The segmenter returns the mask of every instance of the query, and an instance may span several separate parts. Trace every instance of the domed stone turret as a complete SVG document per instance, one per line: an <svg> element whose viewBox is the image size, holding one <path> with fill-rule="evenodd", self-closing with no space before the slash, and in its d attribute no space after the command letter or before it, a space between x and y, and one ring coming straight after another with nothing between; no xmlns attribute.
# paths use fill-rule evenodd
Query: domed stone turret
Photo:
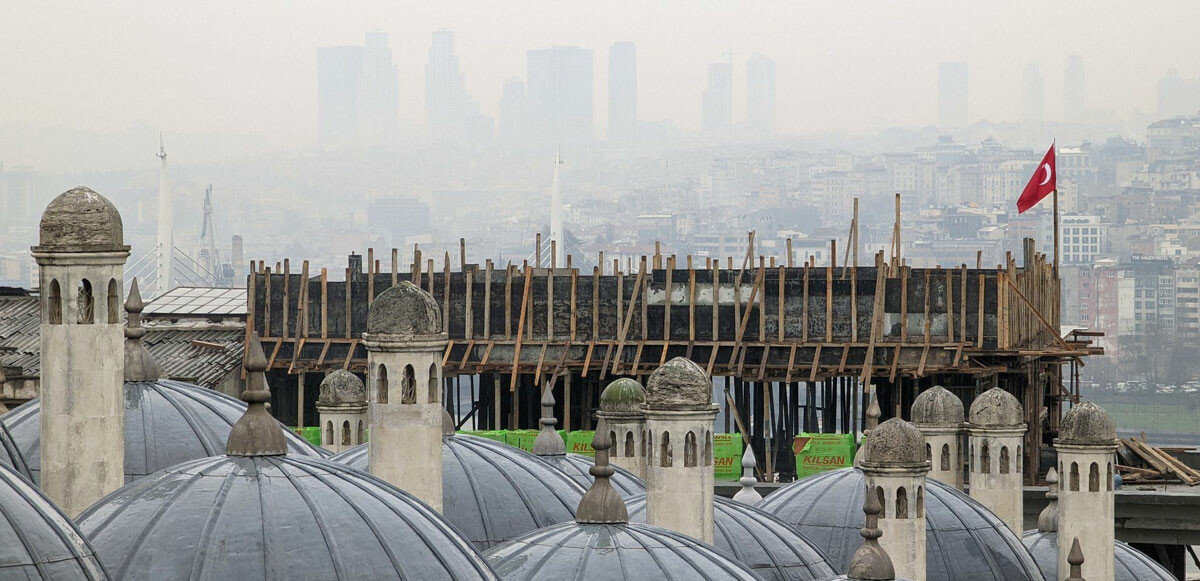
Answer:
<svg viewBox="0 0 1200 581"><path fill-rule="evenodd" d="M1058 441L1067 444L1092 445L1100 444L1105 445L1113 445L1117 439L1114 420L1101 407L1090 401L1084 401L1073 406L1069 412L1062 418Z"/></svg>
<svg viewBox="0 0 1200 581"><path fill-rule="evenodd" d="M343 369L338 369L328 374L320 383L318 402L325 404L366 404L366 391L364 383L355 374Z"/></svg>
<svg viewBox="0 0 1200 581"><path fill-rule="evenodd" d="M956 426L964 421L964 407L960 398L941 386L933 386L917 396L912 405L911 411L912 423L920 425Z"/></svg>
<svg viewBox="0 0 1200 581"><path fill-rule="evenodd" d="M39 244L34 250L44 252L73 252L124 251L129 249L123 242L123 226L120 214L111 202L91 189L80 186L62 193L49 203L41 218Z"/></svg>
<svg viewBox="0 0 1200 581"><path fill-rule="evenodd" d="M620 378L610 383L602 392L600 398L600 411L615 413L640 413L640 408L646 401L646 390L636 381L629 378Z"/></svg>
<svg viewBox="0 0 1200 581"><path fill-rule="evenodd" d="M426 292L406 280L376 296L369 310L367 322L367 332L372 334L413 335L438 335L442 333L442 319L440 309L435 300Z"/></svg>
<svg viewBox="0 0 1200 581"><path fill-rule="evenodd" d="M646 406L653 409L709 409L712 405L712 387L711 380L697 364L686 358L676 357L654 371L647 382L646 395Z"/></svg>
<svg viewBox="0 0 1200 581"><path fill-rule="evenodd" d="M868 450L864 453L863 466L896 467L923 467L926 463L923 438L920 431L910 423L898 418L892 418L882 423L872 430L865 446Z"/></svg>
<svg viewBox="0 0 1200 581"><path fill-rule="evenodd" d="M993 387L976 398L971 404L969 414L969 421L973 426L984 427L1007 427L1022 426L1025 422L1022 406L1015 396L998 387Z"/></svg>

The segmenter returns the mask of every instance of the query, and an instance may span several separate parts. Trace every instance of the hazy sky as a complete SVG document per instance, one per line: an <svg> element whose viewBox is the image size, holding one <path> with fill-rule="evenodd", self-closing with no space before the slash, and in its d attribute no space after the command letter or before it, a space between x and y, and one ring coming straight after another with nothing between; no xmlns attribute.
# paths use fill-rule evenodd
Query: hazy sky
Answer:
<svg viewBox="0 0 1200 581"><path fill-rule="evenodd" d="M1200 11L1196 0L1100 1L1005 0L1001 2L923 1L671 1L471 0L336 2L325 0L105 0L1 0L0 5L0 128L12 123L117 132L139 122L169 132L261 134L279 146L313 144L316 130L316 47L360 43L366 30L387 30L400 72L401 118L418 128L423 119L424 66L433 29L453 29L468 89L487 114L494 116L503 80L525 76L525 50L553 45L578 45L595 50L597 127L604 127L608 45L617 40L634 40L638 49L641 119L670 120L686 130L698 127L707 64L732 51L735 64L735 118L740 118L744 58L758 51L775 59L778 73L778 128L787 133L864 127L872 119L903 126L927 125L936 119L936 71L939 60L969 62L971 119L1014 119L1019 112L1021 70L1030 61L1039 63L1045 78L1047 117L1061 115L1062 70L1070 53L1081 53L1086 67L1088 105L1126 118L1134 108L1153 113L1156 81L1171 67L1188 77L1200 75L1200 36L1193 33Z"/></svg>

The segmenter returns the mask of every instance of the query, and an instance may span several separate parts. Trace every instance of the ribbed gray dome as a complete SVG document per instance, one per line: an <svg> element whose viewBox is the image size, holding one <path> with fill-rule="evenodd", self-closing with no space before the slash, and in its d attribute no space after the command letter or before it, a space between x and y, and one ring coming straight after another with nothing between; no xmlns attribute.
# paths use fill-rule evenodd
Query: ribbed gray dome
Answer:
<svg viewBox="0 0 1200 581"><path fill-rule="evenodd" d="M1115 560L1114 581L1175 581L1176 577L1156 562L1140 551L1121 541L1114 541L1114 556ZM1058 580L1058 556L1057 533L1032 530L1024 533L1023 542L1047 580Z"/></svg>
<svg viewBox="0 0 1200 581"><path fill-rule="evenodd" d="M958 396L941 386L934 386L918 394L913 403L911 409L911 416L913 424L936 426L954 426L964 422L964 405Z"/></svg>
<svg viewBox="0 0 1200 581"><path fill-rule="evenodd" d="M714 498L714 546L721 554L744 564L766 581L795 581L826 578L837 573L824 554L795 528L772 515L757 508L718 496ZM630 522L646 522L646 496L641 495L626 500Z"/></svg>
<svg viewBox="0 0 1200 581"><path fill-rule="evenodd" d="M124 382L125 406L125 483L129 483L161 469L192 459L224 454L228 437L233 425L245 411L246 403L216 391L172 380L159 380L147 382ZM1 416L0 420L9 431L35 483L40 482L40 400L34 399ZM280 424L285 433L289 453L322 458L326 454ZM0 463L9 460L0 455Z"/></svg>
<svg viewBox="0 0 1200 581"><path fill-rule="evenodd" d="M21 453L6 425L0 420L0 463L12 469L23 477L33 481L33 477L29 469L24 457Z"/></svg>
<svg viewBox="0 0 1200 581"><path fill-rule="evenodd" d="M470 541L481 551L533 530L572 520L585 489L558 469L535 455L493 440L461 434L443 437L443 514ZM333 460L363 471L368 471L367 445L363 444L334 456Z"/></svg>
<svg viewBox="0 0 1200 581"><path fill-rule="evenodd" d="M506 581L545 580L569 580L578 581L661 579L696 581L743 580L760 579L748 568L719 554L714 548L700 541L673 531L638 523L606 524L580 524L573 521L534 531L487 551L484 555L500 577Z"/></svg>
<svg viewBox="0 0 1200 581"><path fill-rule="evenodd" d="M927 527L927 581L993 580L997 581L1042 580L1042 575L1021 542L1000 519L976 501L959 491L933 479L926 479L925 512ZM758 506L795 527L814 544L822 549L832 564L840 570L845 570L853 553L863 543L859 531L865 520L863 508L866 485L864 473L858 468L846 468L812 475L781 488L764 499Z"/></svg>
<svg viewBox="0 0 1200 581"><path fill-rule="evenodd" d="M186 462L124 487L100 500L78 517L79 526L95 546L101 561L119 579L496 579L480 554L431 508L380 479L324 459L283 455L250 457L219 456Z"/></svg>
<svg viewBox="0 0 1200 581"><path fill-rule="evenodd" d="M562 455L538 456L560 470L573 480L586 489L592 485L594 479L589 471L594 463L594 458L577 454L564 454ZM615 472L610 478L611 484L623 498L628 499L633 496L645 494L646 490L645 482L629 471L615 465L611 465Z"/></svg>
<svg viewBox="0 0 1200 581"><path fill-rule="evenodd" d="M29 482L5 466L0 468L0 536L4 542L0 543L0 579L80 580L105 580L109 578L97 559L94 551L71 521L57 507Z"/></svg>

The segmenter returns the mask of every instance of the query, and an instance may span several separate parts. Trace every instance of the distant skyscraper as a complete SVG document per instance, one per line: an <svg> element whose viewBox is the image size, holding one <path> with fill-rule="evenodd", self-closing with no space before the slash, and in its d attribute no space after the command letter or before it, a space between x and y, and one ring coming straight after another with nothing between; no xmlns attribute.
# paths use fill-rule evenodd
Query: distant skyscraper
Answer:
<svg viewBox="0 0 1200 581"><path fill-rule="evenodd" d="M708 70L708 87L703 95L703 122L702 127L705 132L723 132L728 130L732 124L732 64L727 62L709 64Z"/></svg>
<svg viewBox="0 0 1200 581"><path fill-rule="evenodd" d="M756 133L761 135L774 133L776 109L776 74L775 63L772 59L760 54L755 54L746 61L746 117L749 128Z"/></svg>
<svg viewBox="0 0 1200 581"><path fill-rule="evenodd" d="M1084 64L1079 54L1071 54L1064 71L1064 79L1063 102L1064 111L1063 120L1069 122L1081 122L1086 119L1085 82Z"/></svg>
<svg viewBox="0 0 1200 581"><path fill-rule="evenodd" d="M359 133L360 146L380 146L394 143L399 130L398 99L398 70L393 61L387 33L377 31L366 34L363 52L362 74L360 78Z"/></svg>
<svg viewBox="0 0 1200 581"><path fill-rule="evenodd" d="M466 97L464 75L459 69L459 64L454 45L454 33L450 31L438 31L433 33L428 62L425 68L426 94L426 119L428 136L432 139L442 141L455 141L463 135L465 118L467 113L465 105Z"/></svg>
<svg viewBox="0 0 1200 581"><path fill-rule="evenodd" d="M968 111L968 73L967 64L963 62L941 62L938 68L938 112L939 126L945 128L966 126L969 122Z"/></svg>
<svg viewBox="0 0 1200 581"><path fill-rule="evenodd" d="M536 138L550 144L586 141L591 139L593 131L593 56L591 50L574 47L553 47L548 49L530 50L527 54L527 99L530 124Z"/></svg>
<svg viewBox="0 0 1200 581"><path fill-rule="evenodd" d="M616 42L610 48L609 59L608 106L608 130L607 137L610 142L629 143L634 139L637 127L637 71L636 48L633 42Z"/></svg>
<svg viewBox="0 0 1200 581"><path fill-rule="evenodd" d="M1044 80L1040 73L1039 66L1035 63L1030 63L1024 68L1022 79L1022 121L1042 122L1044 118Z"/></svg>
<svg viewBox="0 0 1200 581"><path fill-rule="evenodd" d="M496 130L497 138L502 141L511 143L523 141L527 137L528 126L526 89L524 82L518 78L509 78L503 85L502 94L499 104L499 116Z"/></svg>
<svg viewBox="0 0 1200 581"><path fill-rule="evenodd" d="M357 141L359 86L363 56L363 48L358 46L318 47L318 144L321 149L342 149L353 147Z"/></svg>
<svg viewBox="0 0 1200 581"><path fill-rule="evenodd" d="M1170 69L1165 77L1158 82L1157 89L1157 114L1163 118L1167 118L1188 115L1197 115L1200 110L1200 80L1181 78L1175 69Z"/></svg>

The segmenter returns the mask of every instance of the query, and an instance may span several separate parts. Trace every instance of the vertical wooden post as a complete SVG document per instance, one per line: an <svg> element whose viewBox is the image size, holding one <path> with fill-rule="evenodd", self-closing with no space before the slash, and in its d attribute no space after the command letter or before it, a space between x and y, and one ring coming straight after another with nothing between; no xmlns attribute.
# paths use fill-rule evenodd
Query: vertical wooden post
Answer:
<svg viewBox="0 0 1200 581"><path fill-rule="evenodd" d="M327 268L321 268L321 275L321 338L328 338L328 275Z"/></svg>
<svg viewBox="0 0 1200 581"><path fill-rule="evenodd" d="M283 262L283 288L282 319L282 332L281 337L286 338L289 333L289 314L290 298L289 294L290 288L290 260L285 258Z"/></svg>
<svg viewBox="0 0 1200 581"><path fill-rule="evenodd" d="M667 260L667 266L665 274L665 296L663 316L664 325L663 332L663 341L670 341L671 337L671 312L673 289L672 277L674 268L674 258L670 256Z"/></svg>
<svg viewBox="0 0 1200 581"><path fill-rule="evenodd" d="M346 271L345 296L344 305L345 315L344 336L349 339L352 335L352 328L351 321L352 309L351 305L352 299L352 270L347 266Z"/></svg>
<svg viewBox="0 0 1200 581"><path fill-rule="evenodd" d="M494 268L494 264L491 259L487 259L485 263L485 275L484 290L485 292L483 318L484 316L483 329L483 336L485 340L491 340L491 290Z"/></svg>
<svg viewBox="0 0 1200 581"><path fill-rule="evenodd" d="M375 267L374 252L373 248L368 247L368 269L367 273L368 277L368 307L372 304L375 295L374 288L375 275L377 271Z"/></svg>
<svg viewBox="0 0 1200 581"><path fill-rule="evenodd" d="M398 271L399 267L398 248L391 248L391 284L393 287L398 285Z"/></svg>
<svg viewBox="0 0 1200 581"><path fill-rule="evenodd" d="M272 270L270 266L265 267L264 281L264 307L263 311L264 315L263 320L264 324L262 333L259 335L262 337L267 337L271 336L271 302Z"/></svg>

